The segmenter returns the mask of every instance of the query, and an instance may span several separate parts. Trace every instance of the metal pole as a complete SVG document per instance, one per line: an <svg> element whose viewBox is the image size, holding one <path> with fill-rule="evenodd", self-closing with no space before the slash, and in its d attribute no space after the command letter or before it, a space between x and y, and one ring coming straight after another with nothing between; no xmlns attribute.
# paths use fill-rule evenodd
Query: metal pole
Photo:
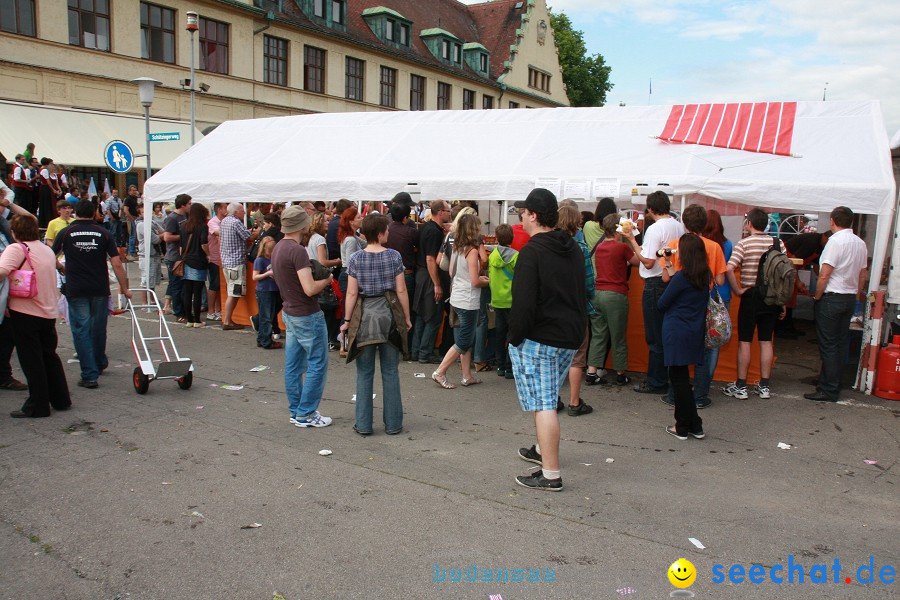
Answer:
<svg viewBox="0 0 900 600"><path fill-rule="evenodd" d="M152 233L152 203L149 207L145 196L143 221L144 233L144 249L143 272L146 273L146 279L148 286L151 279L151 250L150 246ZM150 104L144 104L146 137L145 135L146 153L146 164L145 189L146 187L146 181L150 178L152 173L151 168L150 117L149 119Z"/></svg>
<svg viewBox="0 0 900 600"><path fill-rule="evenodd" d="M195 56L195 31L191 29L190 34L191 45L190 52L190 125L191 129L190 133L191 143L192 147L195 143Z"/></svg>

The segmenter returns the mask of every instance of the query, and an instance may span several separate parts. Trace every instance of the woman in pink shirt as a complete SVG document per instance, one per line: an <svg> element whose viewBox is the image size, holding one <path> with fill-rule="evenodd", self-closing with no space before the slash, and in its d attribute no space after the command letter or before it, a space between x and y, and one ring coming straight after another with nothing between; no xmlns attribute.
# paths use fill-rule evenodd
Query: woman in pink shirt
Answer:
<svg viewBox="0 0 900 600"><path fill-rule="evenodd" d="M57 345L56 319L57 313L56 273L58 263L51 249L39 241L38 221L31 215L16 215L11 221L11 232L16 243L8 246L0 256L0 280L7 278L11 272L18 269L32 270L36 279L37 295L33 298L9 297L8 316L13 327L14 337L18 359L27 381L30 394L21 409L9 413L14 418L49 416L51 404L55 410L66 410L72 405L62 363L56 351Z"/></svg>

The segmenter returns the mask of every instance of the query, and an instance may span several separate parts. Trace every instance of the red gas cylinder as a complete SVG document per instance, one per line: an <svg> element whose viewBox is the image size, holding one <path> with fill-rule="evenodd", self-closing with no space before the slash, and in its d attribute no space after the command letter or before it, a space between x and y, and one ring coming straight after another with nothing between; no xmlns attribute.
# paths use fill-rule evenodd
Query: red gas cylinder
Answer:
<svg viewBox="0 0 900 600"><path fill-rule="evenodd" d="M880 350L878 358L873 395L881 398L895 400L900 400L900 335L895 335L891 343Z"/></svg>

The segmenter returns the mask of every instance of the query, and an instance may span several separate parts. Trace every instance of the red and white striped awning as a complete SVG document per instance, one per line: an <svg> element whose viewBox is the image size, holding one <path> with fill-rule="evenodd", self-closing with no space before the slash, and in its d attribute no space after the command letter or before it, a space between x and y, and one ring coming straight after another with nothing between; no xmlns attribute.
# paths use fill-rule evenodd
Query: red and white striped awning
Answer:
<svg viewBox="0 0 900 600"><path fill-rule="evenodd" d="M673 105L660 139L670 142L701 145L788 156L790 156L797 102L761 102L756 103L701 104Z"/></svg>

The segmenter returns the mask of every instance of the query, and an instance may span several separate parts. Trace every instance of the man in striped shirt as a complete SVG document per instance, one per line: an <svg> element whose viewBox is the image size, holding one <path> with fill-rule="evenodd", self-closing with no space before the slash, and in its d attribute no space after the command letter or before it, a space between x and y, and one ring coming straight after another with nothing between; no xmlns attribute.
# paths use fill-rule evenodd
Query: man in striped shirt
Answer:
<svg viewBox="0 0 900 600"><path fill-rule="evenodd" d="M726 275L735 294L741 298L738 316L738 333L739 347L737 361L737 380L723 389L723 394L739 399L748 399L747 377L754 331L759 335L761 379L752 391L764 399L770 398L769 383L774 353L772 340L776 321L785 315L784 307L766 305L755 291L760 259L773 245L773 238L765 233L768 223L768 214L756 207L747 213L744 226L749 235L735 244L732 255L728 263ZM740 267L740 283L736 279L734 271ZM784 252L784 245L778 240L778 247Z"/></svg>

